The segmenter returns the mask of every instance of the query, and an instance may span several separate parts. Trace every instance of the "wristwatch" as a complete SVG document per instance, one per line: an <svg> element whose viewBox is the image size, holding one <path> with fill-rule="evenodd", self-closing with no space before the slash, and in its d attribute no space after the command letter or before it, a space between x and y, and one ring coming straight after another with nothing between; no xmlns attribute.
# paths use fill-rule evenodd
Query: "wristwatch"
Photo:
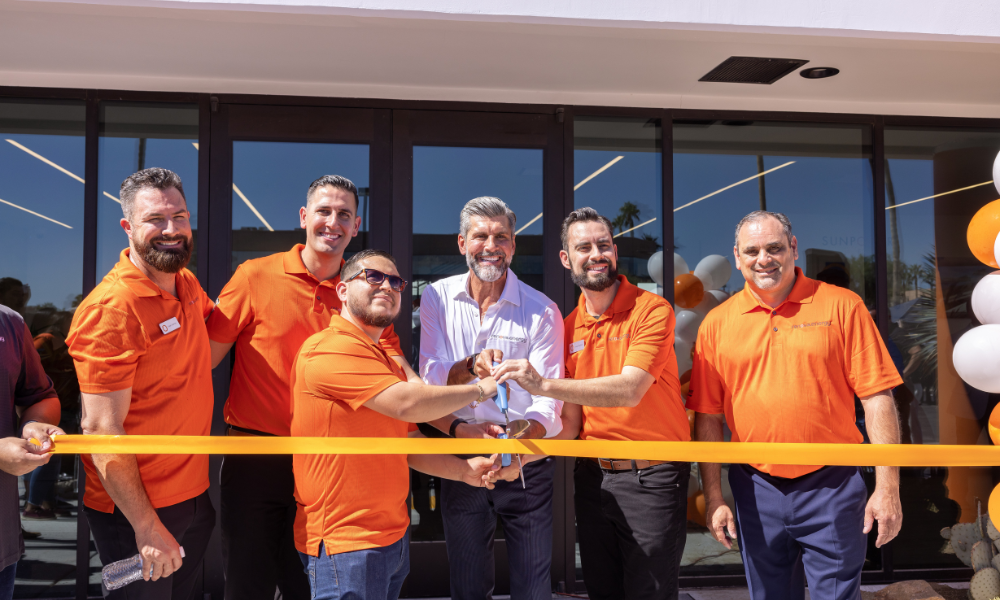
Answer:
<svg viewBox="0 0 1000 600"><path fill-rule="evenodd" d="M457 418L451 423L449 430L449 436L453 438L456 437L456 431L458 425L468 423L469 422L463 419Z"/></svg>
<svg viewBox="0 0 1000 600"><path fill-rule="evenodd" d="M470 374L475 378L479 377L478 376L475 370L475 360L477 355L473 354L468 357L466 361L466 367Z"/></svg>

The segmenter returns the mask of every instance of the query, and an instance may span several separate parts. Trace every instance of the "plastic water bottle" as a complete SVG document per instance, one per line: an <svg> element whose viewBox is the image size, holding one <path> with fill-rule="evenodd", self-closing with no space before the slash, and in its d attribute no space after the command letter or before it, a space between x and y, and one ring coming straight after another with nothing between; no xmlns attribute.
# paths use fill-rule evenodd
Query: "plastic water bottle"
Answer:
<svg viewBox="0 0 1000 600"><path fill-rule="evenodd" d="M102 579L105 587L109 590L116 590L129 584L143 579L143 563L141 555L138 554L133 557L115 562L104 566L102 570ZM182 558L185 557L184 549L180 546L180 554Z"/></svg>

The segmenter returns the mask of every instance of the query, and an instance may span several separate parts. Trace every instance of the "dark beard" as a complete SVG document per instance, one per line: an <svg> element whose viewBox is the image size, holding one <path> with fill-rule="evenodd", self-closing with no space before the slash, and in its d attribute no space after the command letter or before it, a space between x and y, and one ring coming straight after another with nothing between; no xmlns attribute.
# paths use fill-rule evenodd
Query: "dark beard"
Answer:
<svg viewBox="0 0 1000 600"><path fill-rule="evenodd" d="M583 289L598 292L604 291L610 287L616 282L618 274L616 267L609 262L603 263L592 262L585 265L580 273L575 270L571 270L571 278L574 284ZM586 269L596 264L607 264L609 268L607 273L592 278L586 275Z"/></svg>
<svg viewBox="0 0 1000 600"><path fill-rule="evenodd" d="M132 240L136 251L142 260L155 269L161 272L170 274L177 273L188 265L191 255L191 239L181 236L170 237L160 236L147 243L137 240ZM163 250L155 247L152 242L161 241L173 241L181 240L181 246L175 250Z"/></svg>
<svg viewBox="0 0 1000 600"><path fill-rule="evenodd" d="M359 298L352 294L348 298L348 306L353 317L368 327L385 328L392 324L396 315L377 315L373 313L368 305L363 304Z"/></svg>

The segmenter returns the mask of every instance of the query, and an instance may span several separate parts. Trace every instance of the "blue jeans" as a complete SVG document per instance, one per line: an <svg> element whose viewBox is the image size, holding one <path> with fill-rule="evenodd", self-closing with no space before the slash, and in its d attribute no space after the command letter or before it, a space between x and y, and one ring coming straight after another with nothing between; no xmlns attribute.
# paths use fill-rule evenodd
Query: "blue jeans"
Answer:
<svg viewBox="0 0 1000 600"><path fill-rule="evenodd" d="M328 555L322 542L319 548L319 556L315 557L299 552L309 580L313 600L396 600L409 570L409 531L398 541L385 547Z"/></svg>
<svg viewBox="0 0 1000 600"><path fill-rule="evenodd" d="M15 563L0 571L0 600L11 600L13 596L16 569L17 563Z"/></svg>

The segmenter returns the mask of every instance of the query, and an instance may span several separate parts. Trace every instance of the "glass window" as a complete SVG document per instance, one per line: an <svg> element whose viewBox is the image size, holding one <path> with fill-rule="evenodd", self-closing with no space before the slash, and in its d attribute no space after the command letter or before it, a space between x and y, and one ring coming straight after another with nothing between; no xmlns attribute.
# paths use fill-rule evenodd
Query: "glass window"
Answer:
<svg viewBox="0 0 1000 600"><path fill-rule="evenodd" d="M791 221L799 250L797 265L810 278L837 277L873 310L875 306L873 203L873 177L869 127L858 125L703 120L673 122L674 172L675 299L678 323L675 343L682 383L690 376L691 356L699 324L709 310L745 286L733 256L735 224L746 214L762 209L786 214ZM699 481L691 487L689 518L700 526L690 531L682 563L684 575L718 574L741 571L739 553L727 550L700 528L705 519ZM874 534L870 539L866 569L881 569L881 552L874 548ZM724 465L723 490L728 502L732 504ZM874 483L873 472L864 474L871 490Z"/></svg>
<svg viewBox="0 0 1000 600"><path fill-rule="evenodd" d="M122 182L133 173L146 168L159 167L175 171L182 179L194 237L192 258L187 268L197 274L198 222L198 110L197 105L102 102L100 112L97 278L99 282L119 260L121 251L128 246L128 238L121 226L122 213L119 196Z"/></svg>
<svg viewBox="0 0 1000 600"><path fill-rule="evenodd" d="M966 229L975 212L998 197L992 178L992 164L1000 149L1000 130L886 127L885 132L886 235L890 333L903 367L904 385L894 390L901 415L903 443L946 444L990 444L985 423L994 404L986 393L967 386L959 378L950 360L955 341L977 322L967 306L975 284L992 269L975 259L967 244ZM957 522L975 522L979 500L985 504L996 481L989 468L948 468L903 469L901 475L901 498L907 523L894 546L894 568L918 568L962 566L951 548L939 535L940 530Z"/></svg>
<svg viewBox="0 0 1000 600"><path fill-rule="evenodd" d="M359 215L363 216L359 235L351 241L345 253L347 258L367 246L369 195L369 146L364 144L301 143L239 141L233 143L233 215L232 272L244 261L290 250L295 244L305 243L306 235L300 224L299 209L304 206L310 183L325 175L334 174L349 178L359 189Z"/></svg>
<svg viewBox="0 0 1000 600"><path fill-rule="evenodd" d="M662 295L662 268L655 273L649 273L650 256L662 250L662 135L659 119L577 117L574 122L574 207L578 208L590 206L612 221L619 259L618 270L635 285Z"/></svg>
<svg viewBox="0 0 1000 600"><path fill-rule="evenodd" d="M68 433L79 433L79 387L65 341L74 310L82 298L84 212L85 108L82 102L0 101L0 258L0 303L14 309L25 318L47 374L53 380L63 408L60 425ZM75 593L77 510L77 457L57 455L47 465L20 479L21 493L25 495L21 508L36 519L23 519L26 553L18 562L14 598L70 597Z"/></svg>
<svg viewBox="0 0 1000 600"><path fill-rule="evenodd" d="M501 198L516 214L516 246L511 268L522 281L538 290L542 287L542 246L543 150L535 149L445 147L416 146L413 150L413 352L413 368L418 371L420 333L419 310L420 294L427 285L443 278L468 272L469 268L458 248L459 213L468 201L479 196L492 196ZM444 540L443 526L439 510L440 480L411 470L411 541ZM495 538L503 538L502 526L499 521Z"/></svg>

